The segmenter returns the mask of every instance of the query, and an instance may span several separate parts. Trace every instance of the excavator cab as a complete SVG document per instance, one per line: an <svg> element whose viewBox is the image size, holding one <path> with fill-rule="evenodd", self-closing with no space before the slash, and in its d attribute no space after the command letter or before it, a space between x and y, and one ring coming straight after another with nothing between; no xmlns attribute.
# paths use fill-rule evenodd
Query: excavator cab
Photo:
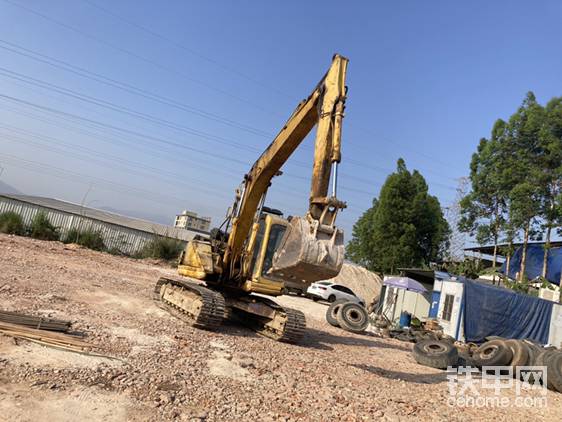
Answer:
<svg viewBox="0 0 562 422"><path fill-rule="evenodd" d="M288 220L276 215L262 214L252 233L250 240L247 256L252 256L248 270L249 276L243 287L245 291L275 295L279 295L283 292L285 283L300 286L302 291L306 291L311 282L334 278L339 272L343 263L344 248L343 243L343 233L337 227L330 231L312 230L311 225L304 217L292 217Z"/></svg>
<svg viewBox="0 0 562 422"><path fill-rule="evenodd" d="M247 262L246 271L248 276L243 286L243 290L250 292L254 292L272 295L281 295L284 287L284 281L282 277L269 276L268 273L272 267L275 254L279 247L288 228L288 221L280 216L266 213L263 213L256 224L254 225L248 246L246 257L251 259Z"/></svg>

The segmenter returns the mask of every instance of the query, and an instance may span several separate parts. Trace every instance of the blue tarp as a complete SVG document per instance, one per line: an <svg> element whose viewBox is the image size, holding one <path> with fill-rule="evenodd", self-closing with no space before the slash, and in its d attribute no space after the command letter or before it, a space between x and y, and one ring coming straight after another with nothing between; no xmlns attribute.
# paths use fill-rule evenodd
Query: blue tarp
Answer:
<svg viewBox="0 0 562 422"><path fill-rule="evenodd" d="M498 336L518 339L529 338L544 344L548 343L549 331L553 302L548 301L534 297L517 293L498 287L467 280L464 283L464 332L466 341L480 343L488 336Z"/></svg>
<svg viewBox="0 0 562 422"><path fill-rule="evenodd" d="M542 245L535 245L531 244L527 246L526 271L526 276L531 280L542 275L544 249ZM548 254L547 279L554 284L559 285L560 281L562 265L562 248L551 248ZM516 274L520 271L522 251L522 247L519 247L514 253L511 259L510 266L509 276L514 279L516 278ZM500 271L505 274L506 270L506 262L501 267Z"/></svg>

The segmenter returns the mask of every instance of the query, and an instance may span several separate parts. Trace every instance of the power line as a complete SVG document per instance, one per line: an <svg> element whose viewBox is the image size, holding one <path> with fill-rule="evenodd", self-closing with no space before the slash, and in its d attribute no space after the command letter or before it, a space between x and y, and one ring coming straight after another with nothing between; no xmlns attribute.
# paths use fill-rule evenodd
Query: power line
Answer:
<svg viewBox="0 0 562 422"><path fill-rule="evenodd" d="M433 155L426 154L422 151L414 150L409 146L402 143L398 141L394 140L382 139L387 141L388 143L401 145L411 150L416 153L429 159L433 162L440 162L444 166L453 169L450 164L440 160ZM381 139L381 137L375 134L369 130L361 127L356 128L363 132ZM442 176L442 173L438 173L432 170L428 171ZM452 189L456 191L456 187L447 186ZM451 180L455 180L456 178L446 177Z"/></svg>
<svg viewBox="0 0 562 422"><path fill-rule="evenodd" d="M172 178L162 179L169 183L176 183L180 180L187 180L200 183L207 185L209 180L200 179L190 176L189 178L184 174L175 173L148 165L147 164L125 159L105 153L101 153L95 150L78 145L66 143L48 136L35 134L35 133L23 130L10 128L9 126L0 125L0 128L36 139L47 142L47 147L44 143L31 141L26 138L21 138L17 137L12 139L5 137L4 140L15 141L36 147L42 149L78 158L87 162L97 162L105 165L106 164L92 157L97 156L109 161L113 161L119 164L150 171L152 175L144 171L136 171L135 174L144 176L153 179L155 174L158 178L166 175ZM190 185L196 190L213 195L215 192L199 187L201 186ZM70 148L71 152L67 152L52 146L51 144L61 145L66 148ZM88 153L88 155L75 154L74 149ZM114 167L113 168L119 171L126 171L123 167ZM15 135L8 135L13 137Z"/></svg>
<svg viewBox="0 0 562 422"><path fill-rule="evenodd" d="M202 54L192 49L187 47L173 39L144 26L130 20L90 0L82 0L82 1L114 18L155 37L171 44L178 48L230 72L277 93L285 96L288 98L293 98L285 92L262 83L247 75L208 56ZM433 156L420 152L416 152L433 161L440 161ZM444 166L448 166L451 164L441 161ZM425 170L433 173L442 175L431 170ZM447 188L456 189L455 187L447 186ZM368 133L371 133L365 129L361 129Z"/></svg>
<svg viewBox="0 0 562 422"><path fill-rule="evenodd" d="M167 66L109 42L75 27L67 24L35 10L11 0L3 0L3 1L57 25L112 49L158 68L163 71L177 75L191 82L251 106L254 108L267 113L277 114L253 102L240 97L236 95L190 76Z"/></svg>
<svg viewBox="0 0 562 422"><path fill-rule="evenodd" d="M0 75L28 84L35 86L101 107L107 108L111 110L126 114L133 117L169 128L215 142L230 146L234 146L254 152L261 152L258 148L253 147L242 144L235 141L201 131L166 120L154 117L145 113L140 112L100 99L93 97L56 85L12 71L8 69L0 67ZM341 172L341 175L349 179L353 179L371 186L373 182L362 178ZM302 167L309 168L309 165L301 161L293 159L291 163Z"/></svg>
<svg viewBox="0 0 562 422"><path fill-rule="evenodd" d="M173 39L159 33L151 29L130 20L106 8L101 6L94 2L87 0L82 0L91 6L101 11L114 18L138 29L155 37L170 43L176 47L212 64L222 69L232 73L249 81L255 84L292 99L292 97L285 92L270 86L236 69L226 65L210 57L185 46L185 45L179 43Z"/></svg>
<svg viewBox="0 0 562 422"><path fill-rule="evenodd" d="M138 148L140 143L145 147L150 148L150 157L155 157L159 156L164 159L183 165L187 163L192 167L198 167L214 171L230 171L223 166L217 167L211 167L204 165L199 161L189 162L189 157L183 157L183 159L177 159L177 153L165 149L161 146L156 147L149 143L138 140L127 139L124 135L117 139L105 136L106 133L101 128L97 128L99 133L89 131L82 128L83 124L78 128L71 126L65 125L53 120L44 118L35 114L24 111L14 109L4 106L0 106L7 110L15 113L20 116L25 116L38 121L43 122L58 128L63 128L69 131L89 137L97 141L101 141L113 146L120 145L130 149L130 147ZM75 123L72 119L68 119L61 116L56 116L64 121ZM236 172L232 170L229 175L235 175L239 177L241 172ZM168 151L170 155L163 156L161 151Z"/></svg>
<svg viewBox="0 0 562 422"><path fill-rule="evenodd" d="M150 171L162 180L168 183L176 184L179 180L183 181L198 182L202 184L207 185L209 181L186 176L185 174L180 174L164 170L141 163L105 153L101 153L93 149L61 141L46 135L40 135L36 133L9 125L0 125L0 128L4 128L9 131L28 136L37 139L46 141L49 145L47 146L41 143L36 142L23 138L17 138L13 139L3 138L5 140L26 144L34 147L64 155L73 157L88 162L96 162L104 167L107 167L133 174L147 177L153 180L154 176L144 171L132 170L134 171L127 170L122 167L109 166L102 161L94 159L91 156L97 156L116 163L128 165L132 167ZM226 199L225 195L194 185L190 185L192 189L211 195ZM282 191L293 196L295 192L282 187L276 184L273 191ZM70 152L64 151L57 148L51 147L51 143L61 145L72 150ZM85 152L89 155L76 154L73 150L80 150ZM172 177L172 179L163 178L162 173ZM342 188L347 192L351 188Z"/></svg>
<svg viewBox="0 0 562 422"><path fill-rule="evenodd" d="M151 141L176 147L209 156L221 158L228 161L237 162L241 164L247 165L246 161L239 160L229 157L191 147L186 145L137 132L132 130L119 127L109 124L100 122L95 120L69 113L49 107L40 105L35 103L20 99L11 96L0 94L0 99L2 99L21 104L37 109L48 112L77 119L98 126L104 127L118 132L127 134L151 140Z"/></svg>
<svg viewBox="0 0 562 422"><path fill-rule="evenodd" d="M216 122L260 136L272 137L272 134L262 130L227 118L184 103L155 93L139 87L105 76L41 53L34 51L13 43L0 39L0 47L5 50L31 59L90 80L110 86L124 91L180 110L185 111Z"/></svg>
<svg viewBox="0 0 562 422"><path fill-rule="evenodd" d="M117 111L145 119L149 119L154 123L170 127L176 130L182 130L194 135L225 144L233 143L243 148L254 151L260 151L259 149L242 144L214 135L188 127L179 125L173 122L162 120L146 114L118 106L113 103L102 100L58 86L3 68L5 72L11 73L3 76L9 77L37 86L37 84L43 84L42 88L54 90L64 95L68 95L77 99L91 103L99 106L112 108L117 107ZM92 72L85 71L98 77L93 77L72 71L72 70L38 59L40 61L77 74L80 76L116 87L124 89L129 92L157 101L163 97L158 98L157 94L149 93L141 89L106 77ZM378 167L372 164L367 164L353 159L347 158L346 162L369 169L373 169L387 174L393 171L388 168ZM346 178L356 180L371 186L373 181L340 172L340 174ZM244 129L261 136L273 136L264 132L260 133L258 129L253 128L246 126ZM0 46L0 48L34 59L36 58L28 54L22 53L7 47ZM33 51L32 53L63 63L67 66L71 66L77 69L83 70L67 63ZM454 190L455 188L441 183L432 181L432 184L443 187L447 189ZM291 164L296 164L302 167L309 167L307 164L297 160L293 160ZM32 51L0 39L0 43L5 43L30 52ZM174 106L178 105L171 102L172 100L165 99L165 101L158 101L164 104ZM238 128L233 121L225 122ZM222 118L212 119L217 120L222 122Z"/></svg>
<svg viewBox="0 0 562 422"><path fill-rule="evenodd" d="M145 164L123 159L106 154L100 153L94 150L58 141L52 137L41 136L25 130L20 130L16 128L15 132L22 132L30 136L41 139L45 139L50 142L80 150L87 152L89 155L78 154L72 151L68 152L55 147L49 146L23 138L16 137L11 139L6 137L2 138L6 141L21 143L46 151L53 152L68 157L72 157L90 163L96 163L104 168L109 168L124 172L138 176L138 175L154 179L154 174L149 174L145 171L126 169L120 166L109 165L103 161L93 158L91 154L122 164L126 164L133 167L151 170L161 180L169 184L176 185L180 182L188 181L208 184L208 180L203 180L176 173L167 172L171 179L162 177L162 173L161 169L146 166ZM205 193L219 198L228 202L232 199L230 195L221 193L193 185L189 185L191 189ZM292 191L284 190L290 194L295 194ZM63 171L59 166L56 170ZM8 130L13 130L10 126ZM279 190L277 186L274 190Z"/></svg>
<svg viewBox="0 0 562 422"><path fill-rule="evenodd" d="M133 52L111 44L104 40L98 38L89 34L84 33L77 29L47 16L41 13L25 7L9 0L4 0L7 2L15 6L42 17L56 24L79 33L98 42L106 45L108 44L122 53L131 55L136 58L158 66L160 64L155 63ZM361 163L359 164L367 168L376 168L371 165ZM434 184L449 189L455 189L451 187L437 183ZM358 165L359 162L350 160L351 165L352 164ZM164 68L177 74L178 72L170 68ZM371 184L372 182L362 179L363 182ZM145 115L144 118L152 118L148 115ZM357 180L362 180L354 176L348 176L353 177ZM189 77L181 73L179 73L185 77ZM378 169L381 171L386 171L383 169ZM371 195L370 191L368 194Z"/></svg>
<svg viewBox="0 0 562 422"><path fill-rule="evenodd" d="M90 176L68 170L55 166L49 165L35 161L21 158L10 154L0 153L4 163L17 163L18 168L23 168L42 173L46 173L53 176L63 178L70 181L79 182L92 183L98 186L115 192L127 194L145 199L147 195L156 198L175 201L184 204L186 200L176 196L154 192L144 189L134 187L94 176Z"/></svg>
<svg viewBox="0 0 562 422"><path fill-rule="evenodd" d="M199 137L228 146L245 149L254 152L258 151L257 148L246 145L235 141L194 129L190 127L177 124L168 120L157 118L142 112L139 112L126 107L120 106L114 103L90 96L56 85L37 79L29 77L18 72L11 71L0 66L0 75L13 79L54 92L91 104L124 114L165 127Z"/></svg>
<svg viewBox="0 0 562 422"><path fill-rule="evenodd" d="M237 160L232 158L191 147L171 141L142 134L141 133L118 127L80 116L33 103L28 101L5 95L0 94L0 98L2 98L45 111L85 121L92 124L109 128L113 130L152 140L152 141L164 143L177 147L186 149L210 156L219 158L230 161L237 162L241 164L247 165L245 161ZM374 193L354 188L347 187L342 185L340 188L353 192L370 195ZM301 176L293 175L289 175L290 177L299 178L306 180L310 180ZM2 72L2 68L0 68L0 73Z"/></svg>

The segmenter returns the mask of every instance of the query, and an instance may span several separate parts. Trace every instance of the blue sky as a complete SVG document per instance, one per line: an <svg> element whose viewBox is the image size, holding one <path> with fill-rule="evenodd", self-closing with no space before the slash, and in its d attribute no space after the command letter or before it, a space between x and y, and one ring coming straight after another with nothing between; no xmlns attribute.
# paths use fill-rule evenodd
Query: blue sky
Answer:
<svg viewBox="0 0 562 422"><path fill-rule="evenodd" d="M133 210L173 221L173 215L185 208L213 217L214 226L219 224L232 200L235 187L301 99L307 96L329 66L334 51L349 57L347 114L344 123L339 196L350 205L339 219L349 239L353 223L368 206L400 156L426 177L432 193L447 207L454 199L458 178L468 174L468 164L480 138L488 135L495 118L507 118L531 89L541 102L562 94L562 59L559 26L562 16L561 2L469 2L429 1L376 2L141 1L63 0L42 1L0 0L0 166L4 167L0 180L28 193L61 198L94 206ZM292 214L303 214L307 205L312 155L312 137L308 138L270 190L269 204Z"/></svg>

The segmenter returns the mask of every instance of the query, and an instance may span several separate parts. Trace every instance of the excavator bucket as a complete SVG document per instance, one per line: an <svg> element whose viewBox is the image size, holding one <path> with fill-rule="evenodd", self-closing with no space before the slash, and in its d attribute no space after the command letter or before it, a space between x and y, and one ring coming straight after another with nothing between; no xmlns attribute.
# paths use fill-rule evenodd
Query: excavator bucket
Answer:
<svg viewBox="0 0 562 422"><path fill-rule="evenodd" d="M268 274L286 280L299 283L308 284L316 281L329 279L338 275L342 267L344 255L343 232L335 227L322 227L316 222L310 223L306 218L298 217L293 217L273 258L272 266Z"/></svg>

